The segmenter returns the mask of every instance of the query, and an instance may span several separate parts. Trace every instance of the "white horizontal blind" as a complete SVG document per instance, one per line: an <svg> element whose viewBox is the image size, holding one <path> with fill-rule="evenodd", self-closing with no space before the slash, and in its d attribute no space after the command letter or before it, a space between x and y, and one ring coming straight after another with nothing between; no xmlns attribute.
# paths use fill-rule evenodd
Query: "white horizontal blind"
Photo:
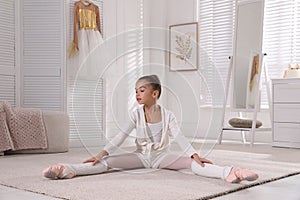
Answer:
<svg viewBox="0 0 300 200"><path fill-rule="evenodd" d="M130 15L134 20L127 22L132 26L134 31L128 31L126 35L126 39L124 40L127 51L133 52L124 56L124 58L126 69L129 72L127 88L128 93L128 107L131 108L136 102L135 94L134 90L137 79L143 74L143 59L144 61L143 54L143 29L144 25L143 20L144 11L143 4L143 0L137 0L135 6L134 15L129 12L134 12L129 8L133 8L131 7L126 9L125 14L126 16Z"/></svg>
<svg viewBox="0 0 300 200"><path fill-rule="evenodd" d="M105 90L103 78L98 80L78 80L75 82L74 89L70 95L69 111L70 121L70 138L72 146L100 146L105 144L105 131L104 127L105 111Z"/></svg>
<svg viewBox="0 0 300 200"><path fill-rule="evenodd" d="M99 147L105 145L105 90L104 79L95 80L95 79L87 80L89 79L81 79L79 78L75 81L70 72L68 75L68 111L70 118L70 141L72 147L91 146L95 146ZM73 41L74 27L74 4L78 1L74 0L70 0L67 7L68 9L68 29L67 46ZM92 2L99 7L101 25L102 35L103 33L103 0L93 0ZM72 70L71 62L68 59L68 69Z"/></svg>
<svg viewBox="0 0 300 200"><path fill-rule="evenodd" d="M16 92L15 88L16 83L15 58L15 7L14 0L9 0L5 1L0 1L0 102L7 101L14 105L16 104Z"/></svg>
<svg viewBox="0 0 300 200"><path fill-rule="evenodd" d="M200 71L206 80L205 80L212 90L216 91L221 89L220 85L221 80L215 80L220 77L224 84L225 85L227 78L227 74L229 63L229 56L231 56L233 51L234 21L235 15L235 0L224 0L220 1L202 0L198 0L198 11L199 33L199 37L200 55L199 59L200 65ZM224 96L215 94L219 92L214 92L215 97L208 93L207 89L204 84L201 84L201 94L204 94L203 104L212 104L213 102L221 105L224 100ZM220 91L220 95L225 93Z"/></svg>
<svg viewBox="0 0 300 200"><path fill-rule="evenodd" d="M265 0L265 9L264 32L263 48L267 55L266 60L270 78L282 78L284 70L288 68L289 63L300 63L300 3L298 0L280 1L269 0Z"/></svg>
<svg viewBox="0 0 300 200"><path fill-rule="evenodd" d="M64 110L64 82L65 54L64 7L64 2L60 0L43 1L37 0L23 0L21 3L21 11L22 27L21 29L23 45L21 66L22 84L21 106L26 107L34 107L43 109L60 110Z"/></svg>
<svg viewBox="0 0 300 200"><path fill-rule="evenodd" d="M267 53L266 60L266 65L268 69L268 74L270 78L283 78L284 70L288 69L288 63L300 63L300 3L298 0L280 1L269 0L265 0L264 30L263 47L263 52ZM267 88L263 87L262 96L262 106L266 107L268 102L266 89Z"/></svg>

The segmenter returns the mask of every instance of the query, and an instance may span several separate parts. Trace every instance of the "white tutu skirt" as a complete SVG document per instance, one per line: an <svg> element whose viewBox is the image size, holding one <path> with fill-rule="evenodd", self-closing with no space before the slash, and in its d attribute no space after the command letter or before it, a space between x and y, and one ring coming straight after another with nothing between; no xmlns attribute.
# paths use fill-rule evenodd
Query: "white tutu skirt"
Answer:
<svg viewBox="0 0 300 200"><path fill-rule="evenodd" d="M96 78L97 72L100 70L97 68L101 67L100 61L100 57L98 62L97 61L97 57L99 57L95 52L99 46L103 44L103 39L99 31L91 30L79 30L78 33L78 54L70 58L69 75L72 80L77 79L83 79L88 80Z"/></svg>

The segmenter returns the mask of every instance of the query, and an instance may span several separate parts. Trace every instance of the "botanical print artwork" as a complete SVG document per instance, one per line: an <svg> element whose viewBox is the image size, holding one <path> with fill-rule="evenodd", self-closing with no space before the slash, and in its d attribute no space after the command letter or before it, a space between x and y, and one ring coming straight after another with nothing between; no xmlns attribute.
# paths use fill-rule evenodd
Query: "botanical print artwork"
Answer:
<svg viewBox="0 0 300 200"><path fill-rule="evenodd" d="M191 46L191 37L192 33L188 32L183 35L176 35L176 43L177 45L175 49L178 51L178 55L176 55L176 58L181 60L185 62L186 65L188 59L189 60L191 58L192 50L193 50Z"/></svg>
<svg viewBox="0 0 300 200"><path fill-rule="evenodd" d="M174 25L170 25L169 30L169 61L170 71L179 71L198 70L198 22L192 22L191 23L179 24Z"/></svg>

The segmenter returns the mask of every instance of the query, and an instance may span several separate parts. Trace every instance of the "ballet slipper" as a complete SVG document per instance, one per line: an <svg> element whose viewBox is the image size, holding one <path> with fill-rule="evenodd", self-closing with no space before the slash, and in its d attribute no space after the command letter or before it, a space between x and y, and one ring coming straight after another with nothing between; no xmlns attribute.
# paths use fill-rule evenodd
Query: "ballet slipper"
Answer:
<svg viewBox="0 0 300 200"><path fill-rule="evenodd" d="M49 167L43 171L43 173L44 177L52 179L69 179L74 177L74 174L67 168L63 165L59 164L61 165L54 165Z"/></svg>
<svg viewBox="0 0 300 200"><path fill-rule="evenodd" d="M255 173L247 169L241 168L232 168L232 169L229 175L227 176L226 181L230 183L239 183L244 180L251 181L255 181L258 177L259 176Z"/></svg>

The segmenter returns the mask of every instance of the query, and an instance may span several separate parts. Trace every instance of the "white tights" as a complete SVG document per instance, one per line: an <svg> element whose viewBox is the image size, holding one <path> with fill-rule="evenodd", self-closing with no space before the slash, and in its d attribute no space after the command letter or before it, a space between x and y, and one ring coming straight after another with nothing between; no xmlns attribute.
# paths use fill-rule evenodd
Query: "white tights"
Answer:
<svg viewBox="0 0 300 200"><path fill-rule="evenodd" d="M84 175L99 174L107 171L110 169L121 169L128 170L132 169L145 168L144 164L136 154L130 153L132 154L125 154L109 156L105 157L102 161L94 166L90 163L80 164L64 164L67 170L68 170L75 175L73 176ZM164 157L160 163L159 168L162 169L170 169L174 170L187 169L191 169L195 174L208 177L226 179L230 172L232 167L223 167L212 164L205 163L205 167L201 167L196 161L188 157L179 156L177 155L169 154Z"/></svg>

